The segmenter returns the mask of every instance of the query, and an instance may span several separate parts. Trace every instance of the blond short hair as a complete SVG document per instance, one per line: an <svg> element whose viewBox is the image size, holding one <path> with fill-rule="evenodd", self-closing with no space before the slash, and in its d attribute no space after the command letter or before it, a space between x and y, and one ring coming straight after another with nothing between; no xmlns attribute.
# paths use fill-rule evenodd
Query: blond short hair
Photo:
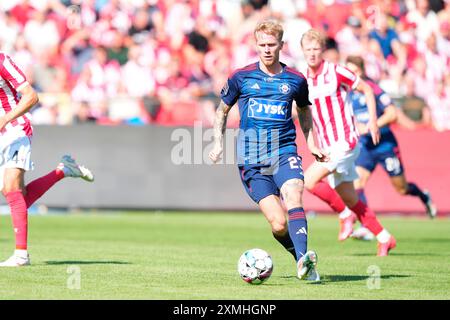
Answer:
<svg viewBox="0 0 450 320"><path fill-rule="evenodd" d="M254 31L254 35L256 39L256 35L258 32L262 32L267 34L272 35L278 39L281 43L283 37L284 31L282 26L278 21L274 20L265 20L258 23Z"/></svg>
<svg viewBox="0 0 450 320"><path fill-rule="evenodd" d="M322 48L325 48L326 40L325 36L319 31L316 29L310 29L302 35L300 43L303 47L303 42L305 39L311 41L311 40L315 40L318 41Z"/></svg>

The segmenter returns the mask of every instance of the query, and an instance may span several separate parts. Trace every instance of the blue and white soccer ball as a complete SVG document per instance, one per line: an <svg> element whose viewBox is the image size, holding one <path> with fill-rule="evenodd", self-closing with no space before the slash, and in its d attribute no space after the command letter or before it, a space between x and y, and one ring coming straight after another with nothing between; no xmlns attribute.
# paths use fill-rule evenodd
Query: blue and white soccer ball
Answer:
<svg viewBox="0 0 450 320"><path fill-rule="evenodd" d="M273 262L271 256L265 251L261 249L255 248L246 251L242 254L238 262L238 271L242 279L248 283L253 284L260 284L264 282L271 276L273 269Z"/></svg>

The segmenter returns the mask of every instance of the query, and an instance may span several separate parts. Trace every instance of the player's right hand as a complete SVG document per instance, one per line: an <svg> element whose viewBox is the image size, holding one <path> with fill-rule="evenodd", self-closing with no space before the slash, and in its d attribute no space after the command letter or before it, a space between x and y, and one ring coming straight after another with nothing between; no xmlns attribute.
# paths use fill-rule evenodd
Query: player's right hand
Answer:
<svg viewBox="0 0 450 320"><path fill-rule="evenodd" d="M215 163L221 159L221 157L223 150L222 146L218 145L215 145L212 150L209 154L209 157L213 163Z"/></svg>
<svg viewBox="0 0 450 320"><path fill-rule="evenodd" d="M316 147L313 147L309 149L314 157L315 157L316 161L321 162L328 162L330 159L329 154L320 149Z"/></svg>

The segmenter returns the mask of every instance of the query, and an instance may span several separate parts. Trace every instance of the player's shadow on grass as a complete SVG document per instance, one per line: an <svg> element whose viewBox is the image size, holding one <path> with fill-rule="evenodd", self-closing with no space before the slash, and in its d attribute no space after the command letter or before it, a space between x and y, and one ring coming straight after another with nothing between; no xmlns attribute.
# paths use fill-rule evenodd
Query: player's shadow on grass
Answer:
<svg viewBox="0 0 450 320"><path fill-rule="evenodd" d="M322 277L321 275L321 280L317 282L311 282L307 281L306 283L312 285L317 285L329 283L334 282L340 282L361 281L365 281L370 278L368 277L370 276L352 275L323 275ZM380 277L381 279L402 278L410 277L410 275L394 275L388 274L390 275L381 275ZM281 276L281 278L298 278L295 276Z"/></svg>
<svg viewBox="0 0 450 320"><path fill-rule="evenodd" d="M365 276L359 275L323 275L321 279L322 282L339 282L360 281L364 281L370 278L366 274ZM401 278L411 277L409 276L411 275L395 275L389 274L387 275L380 275L381 280L382 279Z"/></svg>
<svg viewBox="0 0 450 320"><path fill-rule="evenodd" d="M118 261L105 261L87 260L83 261L73 260L66 261L62 260L64 261L46 261L45 263L49 265L79 265L98 264L130 264L130 262Z"/></svg>
<svg viewBox="0 0 450 320"><path fill-rule="evenodd" d="M287 279L295 279L299 281L303 281L301 280L299 280L297 276L289 275L285 275L287 276L281 276L278 278ZM322 281L312 282L314 281L305 281L306 284L311 285L318 285L323 284Z"/></svg>

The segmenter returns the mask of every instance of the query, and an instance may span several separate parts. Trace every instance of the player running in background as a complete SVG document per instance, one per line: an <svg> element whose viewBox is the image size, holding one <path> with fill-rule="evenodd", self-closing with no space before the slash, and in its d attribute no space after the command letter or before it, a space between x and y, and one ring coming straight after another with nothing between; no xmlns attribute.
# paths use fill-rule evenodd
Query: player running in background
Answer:
<svg viewBox="0 0 450 320"><path fill-rule="evenodd" d="M392 184L397 192L402 195L410 195L418 197L423 203L430 218L434 218L437 211L431 199L429 192L421 190L417 185L406 180L397 141L393 133L388 125L396 121L396 108L387 94L383 92L379 86L366 76L364 66L364 61L362 57L356 56L349 56L346 61L348 68L371 86L375 94L377 117L378 117L377 124L380 129L380 144L374 145L368 132L368 128L367 124L369 117L365 96L359 92L353 91L349 93L350 100L352 104L356 119L356 123L360 136L361 152L356 161L356 168L359 178L355 180L355 187L361 200L367 203L364 191L366 184L377 165L380 164L389 176ZM369 232L365 227L355 231L353 236L356 238L366 237L370 238Z"/></svg>
<svg viewBox="0 0 450 320"><path fill-rule="evenodd" d="M34 168L31 159L31 139L33 130L31 124L29 111L33 105L38 102L38 95L27 81L25 75L5 53L0 52L0 189L5 197L11 212L13 226L15 234L16 249L13 255L7 260L0 263L0 267L12 267L30 265L30 259L27 251L28 219L27 209L52 186L64 177L80 177L88 181L93 181L93 174L87 169L79 165L69 156L64 156L57 169L44 176L33 181L25 186L24 181L25 172Z"/></svg>
<svg viewBox="0 0 450 320"><path fill-rule="evenodd" d="M352 108L347 98L349 89L364 92L367 102L369 115L368 130L374 146L379 143L379 133L377 122L375 101L372 89L368 84L346 68L323 60L323 52L325 45L325 37L315 29L311 29L302 36L301 45L307 64L305 72L307 78L309 90L309 99L312 103L312 115L319 142L322 149L319 153L315 155L317 161L312 164L305 173L305 186L312 193L328 203L335 211L340 213L341 224L340 241L350 236L353 230L353 211L362 223L378 238L378 256L386 256L390 250L396 246L396 240L380 223L373 212L364 202L359 199L353 183L358 177L355 167L355 163L360 151L360 147L358 143L359 136L355 126ZM336 204L342 204L342 199L347 207L336 207ZM320 180L326 177L330 185Z"/></svg>
<svg viewBox="0 0 450 320"><path fill-rule="evenodd" d="M313 250L307 251L308 228L302 202L303 180L302 161L297 152L295 127L292 118L292 103L296 102L299 119L305 137L311 147L310 151L314 154L319 150L314 145L311 116L309 107L307 83L303 75L279 61L279 55L283 45L283 27L275 21L263 21L256 26L254 33L259 61L236 71L230 76L221 92L221 102L216 113L214 125L214 146L208 157L215 163L220 159L223 149L223 140L228 112L237 101L240 114L240 127L237 145L238 168L242 182L248 194L258 205L271 227L273 235L296 259L298 278L316 281L321 280L316 270L317 256ZM286 219L286 212L281 202L283 200L288 212L288 223Z"/></svg>

